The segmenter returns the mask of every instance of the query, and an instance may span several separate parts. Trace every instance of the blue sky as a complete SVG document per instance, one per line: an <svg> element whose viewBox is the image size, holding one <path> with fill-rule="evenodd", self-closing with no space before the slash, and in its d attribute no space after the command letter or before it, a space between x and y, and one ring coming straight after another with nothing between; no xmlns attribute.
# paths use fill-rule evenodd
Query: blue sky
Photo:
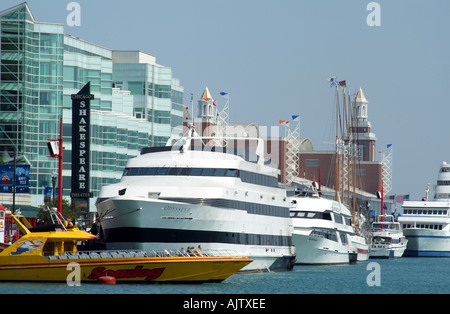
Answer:
<svg viewBox="0 0 450 314"><path fill-rule="evenodd" d="M81 26L67 26L67 0L28 0L28 4L37 21L63 24L66 33L110 49L139 50L155 55L159 64L172 67L174 76L180 79L185 89L185 104L189 104L190 92L197 101L206 85L221 106L220 91L230 92L230 122L252 122L264 126L278 125L278 119L286 120L293 114L301 115L301 136L310 138L317 150L333 149L329 143L334 141L334 92L326 82L331 75L347 82L349 91L354 92L361 87L369 103L369 119L377 139L377 151L393 143L393 194L411 194L412 199L422 198L427 182L434 184L441 161L450 161L449 124L450 110L446 76L450 67L450 27L449 23L450 1L446 0L379 0L381 25L370 27L366 21L368 0L318 0L314 1L294 0L267 1L263 0L120 0L79 0L81 11ZM0 11L15 5L21 1L1 0Z"/></svg>

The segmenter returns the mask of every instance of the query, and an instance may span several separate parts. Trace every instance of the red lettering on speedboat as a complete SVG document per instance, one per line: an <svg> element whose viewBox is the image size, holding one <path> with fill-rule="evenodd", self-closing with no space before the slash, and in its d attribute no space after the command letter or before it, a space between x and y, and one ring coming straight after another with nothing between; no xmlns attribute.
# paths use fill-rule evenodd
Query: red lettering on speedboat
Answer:
<svg viewBox="0 0 450 314"><path fill-rule="evenodd" d="M97 267L93 269L87 279L97 279L103 276L111 276L117 278L145 278L145 280L153 280L158 278L163 272L166 268L143 269L143 266L137 266L133 269L106 270L106 267Z"/></svg>

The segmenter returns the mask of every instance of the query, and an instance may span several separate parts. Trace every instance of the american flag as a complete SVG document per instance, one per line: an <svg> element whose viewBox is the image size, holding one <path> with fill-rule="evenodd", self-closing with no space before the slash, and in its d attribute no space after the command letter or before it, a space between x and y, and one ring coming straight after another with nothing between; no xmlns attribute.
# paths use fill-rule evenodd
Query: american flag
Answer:
<svg viewBox="0 0 450 314"><path fill-rule="evenodd" d="M406 195L397 195L396 198L396 203L400 203L401 205L406 199L406 201L409 200L410 195L408 194Z"/></svg>

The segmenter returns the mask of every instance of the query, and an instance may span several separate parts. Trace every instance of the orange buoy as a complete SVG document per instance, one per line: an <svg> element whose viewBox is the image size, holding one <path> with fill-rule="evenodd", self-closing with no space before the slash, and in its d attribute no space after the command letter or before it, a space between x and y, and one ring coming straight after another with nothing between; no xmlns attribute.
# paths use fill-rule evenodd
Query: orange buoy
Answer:
<svg viewBox="0 0 450 314"><path fill-rule="evenodd" d="M104 284L116 284L116 278L112 276L102 276L98 278L97 283Z"/></svg>

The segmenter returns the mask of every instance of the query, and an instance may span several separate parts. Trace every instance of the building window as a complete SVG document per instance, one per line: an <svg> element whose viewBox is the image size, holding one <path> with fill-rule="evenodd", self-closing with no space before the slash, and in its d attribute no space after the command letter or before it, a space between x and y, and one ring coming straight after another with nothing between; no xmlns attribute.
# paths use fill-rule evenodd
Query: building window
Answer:
<svg viewBox="0 0 450 314"><path fill-rule="evenodd" d="M305 165L308 167L318 167L319 165L319 159L306 159L305 161Z"/></svg>
<svg viewBox="0 0 450 314"><path fill-rule="evenodd" d="M130 82L132 81L128 82L128 89L132 95L143 95L145 94L145 90L144 86L145 86L144 82Z"/></svg>
<svg viewBox="0 0 450 314"><path fill-rule="evenodd" d="M356 171L356 175L366 175L366 169L357 169Z"/></svg>

